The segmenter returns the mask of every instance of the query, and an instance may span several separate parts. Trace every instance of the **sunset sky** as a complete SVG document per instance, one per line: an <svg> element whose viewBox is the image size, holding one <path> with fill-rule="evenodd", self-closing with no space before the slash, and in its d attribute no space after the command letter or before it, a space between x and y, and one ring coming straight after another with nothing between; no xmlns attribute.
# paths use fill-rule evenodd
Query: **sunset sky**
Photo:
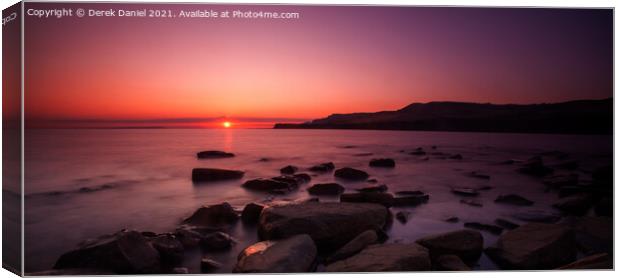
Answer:
<svg viewBox="0 0 620 278"><path fill-rule="evenodd" d="M214 127L228 120L236 127L269 127L275 122L297 122L324 117L333 113L368 112L399 109L411 103L443 100L500 103L535 103L612 97L613 75L612 10L489 9L473 8L324 7L318 6L262 6L79 4L82 8L120 8L127 9L156 8L191 11L196 9L298 12L301 19L280 20L276 19L134 18L80 18L44 19L25 17L25 105L28 127L118 127L123 126ZM26 8L78 8L77 4L27 3Z"/></svg>

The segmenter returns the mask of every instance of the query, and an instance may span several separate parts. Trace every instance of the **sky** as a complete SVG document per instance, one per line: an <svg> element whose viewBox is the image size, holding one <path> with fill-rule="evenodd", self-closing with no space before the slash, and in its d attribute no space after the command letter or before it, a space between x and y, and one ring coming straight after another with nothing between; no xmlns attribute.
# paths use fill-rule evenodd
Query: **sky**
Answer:
<svg viewBox="0 0 620 278"><path fill-rule="evenodd" d="M53 18L25 17L25 110L28 127L219 127L227 120L235 127L269 127L276 122L301 122L338 113L369 112L398 109L414 102L451 101L530 104L613 97L613 26L612 10L584 9L434 8L426 7L180 5L108 4L79 4L84 9L171 9L175 15L181 10L227 10L289 12L299 13L299 19L180 18L75 17ZM26 9L78 8L78 4L28 3Z"/></svg>

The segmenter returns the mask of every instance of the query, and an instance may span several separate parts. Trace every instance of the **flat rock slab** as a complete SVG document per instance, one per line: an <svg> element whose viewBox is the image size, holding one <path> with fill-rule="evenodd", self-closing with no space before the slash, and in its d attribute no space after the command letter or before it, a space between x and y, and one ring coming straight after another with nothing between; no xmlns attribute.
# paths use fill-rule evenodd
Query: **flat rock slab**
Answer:
<svg viewBox="0 0 620 278"><path fill-rule="evenodd" d="M230 153L222 151L211 150L209 151L202 151L197 153L197 158L202 159L208 159L227 158L233 157L236 156L232 153Z"/></svg>
<svg viewBox="0 0 620 278"><path fill-rule="evenodd" d="M244 176L244 172L242 171L222 169L210 168L196 168L192 170L192 182L211 182L231 180L240 179Z"/></svg>
<svg viewBox="0 0 620 278"><path fill-rule="evenodd" d="M480 232L468 229L463 229L450 232L430 235L419 239L415 242L429 249L430 253L433 258L437 258L442 255L455 255L460 257L464 261L468 263L472 263L477 261L482 253L483 245L483 238Z"/></svg>
<svg viewBox="0 0 620 278"><path fill-rule="evenodd" d="M260 239L280 239L299 234L308 234L314 241L320 250L336 250L366 230L376 230L382 228L388 220L388 210L382 205L366 203L327 203L309 202L268 207L263 210L260 217L258 229Z"/></svg>
<svg viewBox="0 0 620 278"><path fill-rule="evenodd" d="M310 236L303 234L293 236L285 239L274 241L262 241L254 244L246 248L239 254L238 261L232 272L239 273L295 273L312 271L317 252L316 246Z"/></svg>
<svg viewBox="0 0 620 278"><path fill-rule="evenodd" d="M519 269L526 270L549 269L556 268L574 261L576 256L576 246L574 234L570 229L563 225L555 224L529 223L502 234L493 246L487 248L485 251L499 266L505 269Z"/></svg>
<svg viewBox="0 0 620 278"><path fill-rule="evenodd" d="M427 249L415 243L409 244L379 244L369 246L357 254L346 259L329 264L326 268L326 272L376 272L399 271L424 271L431 270L431 264L429 254Z"/></svg>

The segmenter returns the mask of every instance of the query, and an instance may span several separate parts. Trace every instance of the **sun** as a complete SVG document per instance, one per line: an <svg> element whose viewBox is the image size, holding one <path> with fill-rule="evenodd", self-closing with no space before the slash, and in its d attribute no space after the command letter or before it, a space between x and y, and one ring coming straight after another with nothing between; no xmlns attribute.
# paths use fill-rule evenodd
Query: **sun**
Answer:
<svg viewBox="0 0 620 278"><path fill-rule="evenodd" d="M226 121L222 123L222 126L225 128L230 128L232 125L232 123L228 121Z"/></svg>

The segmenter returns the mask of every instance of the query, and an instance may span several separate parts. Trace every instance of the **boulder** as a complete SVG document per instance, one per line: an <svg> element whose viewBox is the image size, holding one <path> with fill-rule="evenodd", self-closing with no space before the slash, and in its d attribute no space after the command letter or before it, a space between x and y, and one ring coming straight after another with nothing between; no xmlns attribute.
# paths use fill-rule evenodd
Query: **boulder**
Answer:
<svg viewBox="0 0 620 278"><path fill-rule="evenodd" d="M289 165L280 169L280 173L284 175L291 175L295 174L298 170L298 167L290 165Z"/></svg>
<svg viewBox="0 0 620 278"><path fill-rule="evenodd" d="M197 153L197 158L200 159L205 159L224 158L228 158L236 156L232 153L225 152L221 151L211 150L209 151L202 151Z"/></svg>
<svg viewBox="0 0 620 278"><path fill-rule="evenodd" d="M454 255L441 255L435 260L434 265L436 270L443 271L468 271L472 269L464 263L458 256Z"/></svg>
<svg viewBox="0 0 620 278"><path fill-rule="evenodd" d="M544 165L542 158L538 156L531 158L523 164L521 168L518 169L519 172L529 175L539 177L543 177L553 173L553 169Z"/></svg>
<svg viewBox="0 0 620 278"><path fill-rule="evenodd" d="M317 253L316 247L311 237L305 234L300 234L284 239L273 241L262 241L254 244L244 249L238 257L238 262L232 271L236 273L295 273L312 271Z"/></svg>
<svg viewBox="0 0 620 278"><path fill-rule="evenodd" d="M300 173L298 174L294 174L293 177L298 183L298 184L307 183L311 181L311 176L305 173Z"/></svg>
<svg viewBox="0 0 620 278"><path fill-rule="evenodd" d="M148 238L148 240L157 251L159 252L162 263L169 265L174 265L183 261L184 253L184 248L181 242L177 240L175 236L171 234L163 234L152 238Z"/></svg>
<svg viewBox="0 0 620 278"><path fill-rule="evenodd" d="M505 195L499 195L495 200L496 203L511 204L511 205L524 206L530 206L534 204L534 202L516 194L507 194Z"/></svg>
<svg viewBox="0 0 620 278"><path fill-rule="evenodd" d="M223 232L214 232L205 235L201 237L200 245L205 249L211 251L215 251L227 249L231 247L234 243L234 240L227 234Z"/></svg>
<svg viewBox="0 0 620 278"><path fill-rule="evenodd" d="M211 273L218 269L222 267L222 264L208 257L203 257L201 260L201 272L204 273Z"/></svg>
<svg viewBox="0 0 620 278"><path fill-rule="evenodd" d="M299 234L306 234L310 235L320 250L332 251L339 248L361 233L369 229L376 230L382 228L388 221L388 210L383 206L375 204L363 203L327 203L310 202L306 203L290 204L265 208L261 214L258 229L260 239L280 239Z"/></svg>
<svg viewBox="0 0 620 278"><path fill-rule="evenodd" d="M314 195L338 195L345 191L344 187L337 183L325 183L321 184L315 184L306 190L311 194Z"/></svg>
<svg viewBox="0 0 620 278"><path fill-rule="evenodd" d="M209 168L194 168L192 171L192 182L210 182L230 180L241 179L244 175L243 171L232 170Z"/></svg>
<svg viewBox="0 0 620 278"><path fill-rule="evenodd" d="M119 274L134 274L157 273L161 272L161 261L159 253L140 232L123 230L115 234L101 237L98 239L86 242L79 245L78 249L65 253L57 260L53 269L80 268L91 268L107 270L115 272Z"/></svg>
<svg viewBox="0 0 620 278"><path fill-rule="evenodd" d="M258 222L259 217L261 213L265 206L259 204L253 203L248 203L244 208L242 212L241 217L242 221L249 224Z"/></svg>
<svg viewBox="0 0 620 278"><path fill-rule="evenodd" d="M594 201L591 195L586 193L582 193L584 194L579 194L562 198L552 205L554 207L566 213L576 215L582 215L586 213L593 205Z"/></svg>
<svg viewBox="0 0 620 278"><path fill-rule="evenodd" d="M361 170L356 169L348 167L344 167L346 168L341 168L335 171L334 176L342 179L355 181L366 180L369 176L367 173Z"/></svg>
<svg viewBox="0 0 620 278"><path fill-rule="evenodd" d="M356 191L364 193L377 192L387 192L388 188L387 185L383 184L382 185L376 186L371 186L358 189L356 189Z"/></svg>
<svg viewBox="0 0 620 278"><path fill-rule="evenodd" d="M377 272L400 271L424 271L431 270L431 263L427 249L415 243L407 244L395 244L377 244L369 246L357 254L346 259L335 262L326 266L326 272Z"/></svg>
<svg viewBox="0 0 620 278"><path fill-rule="evenodd" d="M392 194L387 193L373 192L367 193L347 193L340 195L340 201L347 203L371 203L380 204L388 207L392 206L394 198Z"/></svg>
<svg viewBox="0 0 620 278"><path fill-rule="evenodd" d="M507 232L500 236L496 243L485 250L491 259L504 269L538 270L541 269L552 269L574 261L576 256L576 246L573 232L563 225L553 224L529 223Z"/></svg>
<svg viewBox="0 0 620 278"><path fill-rule="evenodd" d="M514 213L512 216L517 219L524 221L530 222L547 223L554 223L560 220L560 216L554 213L545 211L537 210L528 210L530 211L525 211Z"/></svg>
<svg viewBox="0 0 620 278"><path fill-rule="evenodd" d="M611 257L606 253L601 253L588 256L571 263L558 268L556 268L560 270L571 269L613 269L613 261Z"/></svg>
<svg viewBox="0 0 620 278"><path fill-rule="evenodd" d="M235 211L230 204L224 202L224 203L208 206L204 206L200 208L196 211L189 217L183 221L183 224L188 224L198 226L218 226L234 224L238 220L239 216Z"/></svg>
<svg viewBox="0 0 620 278"><path fill-rule="evenodd" d="M503 228L498 226L476 222L466 222L465 224L464 222L464 227L474 229L485 231L487 231L493 234L498 235L502 233L503 229Z"/></svg>
<svg viewBox="0 0 620 278"><path fill-rule="evenodd" d="M480 232L467 229L460 230L444 233L430 235L416 240L417 243L427 248L433 258L437 258L442 255L457 255L464 261L470 264L477 261L482 253L483 245L483 238Z"/></svg>
<svg viewBox="0 0 620 278"><path fill-rule="evenodd" d="M395 166L395 162L393 159L387 158L379 158L377 159L373 159L369 162L369 166L371 167L375 167L394 168Z"/></svg>
<svg viewBox="0 0 620 278"><path fill-rule="evenodd" d="M335 168L335 167L334 163L330 162L326 163L324 163L313 166L308 169L313 172L317 172L321 173L333 171Z"/></svg>
<svg viewBox="0 0 620 278"><path fill-rule="evenodd" d="M293 185L290 183L285 181L273 179L266 179L261 178L257 179L249 180L242 184L242 187L252 190L261 191L266 191L268 192L276 190L280 190L289 191L293 189L297 185Z"/></svg>
<svg viewBox="0 0 620 278"><path fill-rule="evenodd" d="M413 195L411 196L404 196L394 197L392 201L392 206L396 207L411 206L415 206L428 202L429 198L429 195Z"/></svg>
<svg viewBox="0 0 620 278"><path fill-rule="evenodd" d="M326 259L327 264L350 257L350 256L354 255L369 245L377 243L378 239L377 233L373 230L368 230L363 232L357 236L341 248L339 249Z"/></svg>

